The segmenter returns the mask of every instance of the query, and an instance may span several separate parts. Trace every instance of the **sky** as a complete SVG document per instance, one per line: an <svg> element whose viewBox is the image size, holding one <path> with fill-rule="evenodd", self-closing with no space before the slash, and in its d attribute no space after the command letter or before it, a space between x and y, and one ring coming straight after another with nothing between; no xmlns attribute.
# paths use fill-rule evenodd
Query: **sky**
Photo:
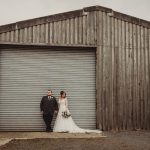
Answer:
<svg viewBox="0 0 150 150"><path fill-rule="evenodd" d="M29 19L45 16L64 12L80 9L91 6L98 5L110 8L116 11L123 13L140 18L146 20L150 21L150 0L0 0L0 25L3 25Z"/></svg>

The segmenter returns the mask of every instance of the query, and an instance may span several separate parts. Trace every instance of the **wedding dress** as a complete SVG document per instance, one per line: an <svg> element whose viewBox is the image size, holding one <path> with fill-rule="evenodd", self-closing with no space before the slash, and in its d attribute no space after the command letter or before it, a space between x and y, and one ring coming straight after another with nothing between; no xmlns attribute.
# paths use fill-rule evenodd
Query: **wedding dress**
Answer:
<svg viewBox="0 0 150 150"><path fill-rule="evenodd" d="M53 132L62 132L77 133L99 133L103 132L99 130L95 130L83 129L77 126L73 120L71 116L67 118L65 118L62 116L62 112L66 111L69 112L68 105L68 103L67 98L63 98L63 99L60 100L60 98L58 102L59 104L59 109L56 119L53 130Z"/></svg>

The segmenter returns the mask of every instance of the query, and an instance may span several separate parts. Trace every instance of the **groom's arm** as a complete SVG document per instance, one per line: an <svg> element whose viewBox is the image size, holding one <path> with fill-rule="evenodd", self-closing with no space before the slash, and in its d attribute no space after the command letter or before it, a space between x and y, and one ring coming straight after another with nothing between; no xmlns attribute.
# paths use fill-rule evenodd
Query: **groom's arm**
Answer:
<svg viewBox="0 0 150 150"><path fill-rule="evenodd" d="M44 97L42 97L40 104L40 110L43 111L43 103Z"/></svg>
<svg viewBox="0 0 150 150"><path fill-rule="evenodd" d="M58 104L56 98L54 99L55 103L55 110L58 111Z"/></svg>

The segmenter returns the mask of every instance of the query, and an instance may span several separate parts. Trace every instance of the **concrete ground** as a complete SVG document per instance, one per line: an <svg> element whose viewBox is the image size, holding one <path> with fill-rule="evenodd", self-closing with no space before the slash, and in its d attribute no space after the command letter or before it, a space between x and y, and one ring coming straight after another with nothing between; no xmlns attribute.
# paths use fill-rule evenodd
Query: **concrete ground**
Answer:
<svg viewBox="0 0 150 150"><path fill-rule="evenodd" d="M35 132L0 132L0 150L64 150L116 150L150 150L150 131L124 131L120 132L103 132L102 134L90 133L83 134L76 133L72 134L66 133L57 133Z"/></svg>

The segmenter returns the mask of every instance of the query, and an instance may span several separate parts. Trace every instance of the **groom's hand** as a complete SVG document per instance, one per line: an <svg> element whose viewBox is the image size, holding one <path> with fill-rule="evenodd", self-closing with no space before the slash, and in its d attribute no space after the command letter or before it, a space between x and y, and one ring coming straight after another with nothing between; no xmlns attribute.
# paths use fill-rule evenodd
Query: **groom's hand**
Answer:
<svg viewBox="0 0 150 150"><path fill-rule="evenodd" d="M53 112L56 114L59 112L57 111Z"/></svg>

